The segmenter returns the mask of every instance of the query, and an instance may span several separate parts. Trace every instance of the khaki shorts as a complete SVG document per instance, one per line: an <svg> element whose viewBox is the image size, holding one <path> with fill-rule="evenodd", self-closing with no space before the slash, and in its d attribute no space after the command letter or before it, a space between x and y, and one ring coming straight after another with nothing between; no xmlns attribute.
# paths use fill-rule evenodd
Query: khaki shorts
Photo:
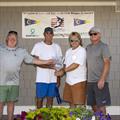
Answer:
<svg viewBox="0 0 120 120"><path fill-rule="evenodd" d="M0 102L6 102L13 101L17 101L18 100L19 92L19 86L13 85L8 85L4 86L0 86Z"/></svg>
<svg viewBox="0 0 120 120"><path fill-rule="evenodd" d="M81 82L74 85L70 85L66 83L65 84L63 96L64 101L68 102L72 104L79 105L85 105L86 99L86 81L82 82Z"/></svg>

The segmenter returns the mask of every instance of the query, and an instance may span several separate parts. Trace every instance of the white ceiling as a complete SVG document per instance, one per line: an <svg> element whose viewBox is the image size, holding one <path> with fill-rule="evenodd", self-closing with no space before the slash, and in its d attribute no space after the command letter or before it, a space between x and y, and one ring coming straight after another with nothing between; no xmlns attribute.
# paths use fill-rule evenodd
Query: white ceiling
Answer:
<svg viewBox="0 0 120 120"><path fill-rule="evenodd" d="M9 7L14 6L115 6L116 4L116 0L0 0L0 6L1 6L5 7L4 6L8 7L11 6Z"/></svg>
<svg viewBox="0 0 120 120"><path fill-rule="evenodd" d="M0 0L0 2L73 2L73 0ZM94 2L92 1L96 2L94 1L99 2L106 2L117 1L115 0L74 0L74 2Z"/></svg>

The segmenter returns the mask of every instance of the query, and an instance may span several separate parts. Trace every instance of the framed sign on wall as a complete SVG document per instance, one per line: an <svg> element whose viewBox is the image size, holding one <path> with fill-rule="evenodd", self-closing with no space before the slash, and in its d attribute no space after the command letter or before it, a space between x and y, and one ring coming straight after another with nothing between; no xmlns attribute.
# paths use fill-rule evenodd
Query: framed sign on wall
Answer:
<svg viewBox="0 0 120 120"><path fill-rule="evenodd" d="M83 38L87 38L89 37L88 34L89 29L94 26L94 12L92 11L84 11L82 12L23 12L22 15L22 37L25 38L43 38L43 32L45 27L52 27L54 31L54 38L68 38L68 36L71 32L75 31L80 33L82 37Z"/></svg>

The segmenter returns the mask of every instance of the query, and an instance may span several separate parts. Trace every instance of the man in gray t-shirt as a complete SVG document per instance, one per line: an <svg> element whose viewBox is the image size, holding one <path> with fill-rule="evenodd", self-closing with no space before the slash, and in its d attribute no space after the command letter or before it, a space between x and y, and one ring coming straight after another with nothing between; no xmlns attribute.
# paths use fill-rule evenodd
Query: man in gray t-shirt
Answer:
<svg viewBox="0 0 120 120"><path fill-rule="evenodd" d="M17 47L17 32L15 31L10 31L8 34L6 41L6 45L4 45L0 44L0 120L2 119L2 118L4 103L8 103L7 104L8 120L13 120L14 106L15 101L18 99L19 91L19 74L21 66L22 63L24 62L30 64L34 64L39 65L43 64L47 65L51 65L53 64L53 60L41 60L34 58L30 55L28 53L25 49Z"/></svg>
<svg viewBox="0 0 120 120"><path fill-rule="evenodd" d="M96 112L100 112L102 111L105 115L106 113L106 105L110 105L111 101L110 100L110 95L108 85L108 77L110 66L110 58L111 58L108 46L104 43L101 40L101 36L100 29L96 27L94 27L90 29L89 34L90 36L91 44L88 45L86 49L87 49L87 58L88 76L88 91L87 104L92 106L93 111Z"/></svg>

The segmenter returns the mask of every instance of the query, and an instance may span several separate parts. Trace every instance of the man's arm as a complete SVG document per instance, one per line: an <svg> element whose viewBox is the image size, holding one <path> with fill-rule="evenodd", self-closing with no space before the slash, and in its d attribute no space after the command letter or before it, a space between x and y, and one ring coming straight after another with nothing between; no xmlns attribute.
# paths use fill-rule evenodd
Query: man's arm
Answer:
<svg viewBox="0 0 120 120"><path fill-rule="evenodd" d="M54 60L51 59L47 60L40 60L38 56L33 55L34 58L33 63L34 64L38 66L39 67L45 68L54 69L54 64L55 66Z"/></svg>
<svg viewBox="0 0 120 120"><path fill-rule="evenodd" d="M102 73L99 81L98 82L98 88L101 89L104 87L104 84L108 75L110 68L110 59L108 58L104 58L104 65Z"/></svg>
<svg viewBox="0 0 120 120"><path fill-rule="evenodd" d="M54 66L54 61L52 59L46 60L42 60L35 58L33 60L33 64L40 66L43 66L41 65L46 66Z"/></svg>

